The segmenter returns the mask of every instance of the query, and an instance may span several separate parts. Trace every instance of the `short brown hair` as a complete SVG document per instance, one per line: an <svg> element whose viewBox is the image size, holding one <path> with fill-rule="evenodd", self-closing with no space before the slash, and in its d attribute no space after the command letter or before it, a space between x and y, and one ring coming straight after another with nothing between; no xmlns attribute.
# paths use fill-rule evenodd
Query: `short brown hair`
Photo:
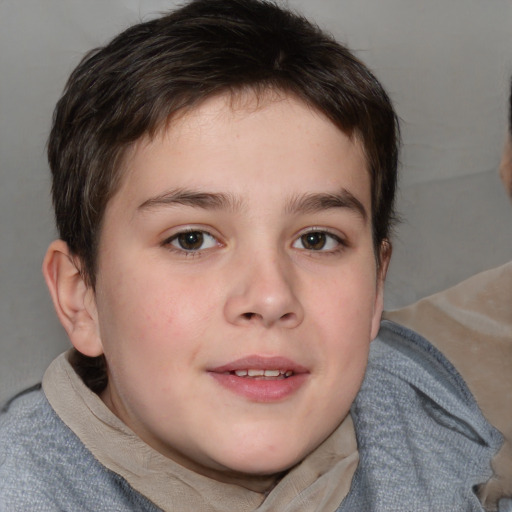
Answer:
<svg viewBox="0 0 512 512"><path fill-rule="evenodd" d="M509 124L508 129L509 127L509 133L511 137L512 135L512 78L511 76L510 83L510 87L509 106Z"/></svg>
<svg viewBox="0 0 512 512"><path fill-rule="evenodd" d="M395 192L398 145L398 128L394 111L386 93L371 72L345 48L304 18L269 2L253 0L196 0L167 15L129 28L105 46L88 53L70 76L63 95L56 107L48 147L48 155L53 177L53 200L59 234L82 263L85 276L94 287L96 266L96 253L103 214L108 201L116 191L121 178L119 163L128 147L144 135L153 133L176 112L193 106L216 93L251 88L259 89L272 88L292 93L326 115L348 135L356 135L363 144L372 181L372 219L375 246L388 236Z"/></svg>
<svg viewBox="0 0 512 512"><path fill-rule="evenodd" d="M63 95L56 106L48 147L48 156L53 178L52 193L58 231L72 253L79 258L84 279L94 289L98 246L103 216L109 200L116 192L122 179L121 162L127 150L144 135L152 135L172 119L175 114L194 107L207 98L220 93L235 93L249 89L257 93L274 90L292 94L325 115L347 135L358 139L363 146L371 179L373 241L378 262L383 239L387 239L393 218L399 142L399 127L393 107L384 89L371 72L345 47L300 15L265 0L194 0L175 11L154 20L138 24L121 33L108 44L87 54L70 76ZM98 392L106 383L103 358L87 358L75 352L73 356L74 366L91 388Z"/></svg>

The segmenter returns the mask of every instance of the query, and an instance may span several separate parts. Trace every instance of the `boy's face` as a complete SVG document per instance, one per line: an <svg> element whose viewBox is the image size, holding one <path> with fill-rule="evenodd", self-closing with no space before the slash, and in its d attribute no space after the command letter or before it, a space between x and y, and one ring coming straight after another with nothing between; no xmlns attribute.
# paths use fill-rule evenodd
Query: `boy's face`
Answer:
<svg viewBox="0 0 512 512"><path fill-rule="evenodd" d="M109 385L101 397L114 412L145 441L165 455L197 471L271 474L293 466L322 442L345 417L363 379L370 341L377 333L382 308L381 283L377 276L371 227L370 181L362 150L327 119L291 97L259 99L248 97L234 105L224 96L212 98L174 122L169 129L152 140L140 140L126 160L123 185L108 204L101 235L93 316L98 335L97 344L108 360Z"/></svg>

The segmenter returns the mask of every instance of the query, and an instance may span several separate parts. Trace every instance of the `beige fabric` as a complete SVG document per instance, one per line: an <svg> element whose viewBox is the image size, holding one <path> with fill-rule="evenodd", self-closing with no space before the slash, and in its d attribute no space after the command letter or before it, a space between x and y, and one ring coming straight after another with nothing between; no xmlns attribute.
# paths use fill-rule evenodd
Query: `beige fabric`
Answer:
<svg viewBox="0 0 512 512"><path fill-rule="evenodd" d="M488 421L504 434L505 442L492 464L496 475L482 490L481 498L484 504L495 504L496 498L504 494L512 495L512 261L502 266L479 274L454 287L421 300L403 309L385 313L385 317L415 330L426 338L444 353L464 378Z"/></svg>
<svg viewBox="0 0 512 512"><path fill-rule="evenodd" d="M181 466L157 452L143 442L106 407L99 397L87 388L71 367L63 353L49 367L43 378L43 389L51 405L59 416L103 465L122 476L137 490L165 511L193 510L197 512L237 511L280 512L334 511L347 494L359 459L353 424L349 415L332 435L300 464L288 472L268 494L253 491L236 484L219 482L193 472Z"/></svg>

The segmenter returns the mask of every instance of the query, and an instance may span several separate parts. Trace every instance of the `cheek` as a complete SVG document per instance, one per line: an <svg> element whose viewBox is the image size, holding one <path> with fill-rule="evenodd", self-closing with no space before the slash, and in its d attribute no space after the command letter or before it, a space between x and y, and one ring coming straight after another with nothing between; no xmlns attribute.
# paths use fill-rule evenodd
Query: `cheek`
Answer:
<svg viewBox="0 0 512 512"><path fill-rule="evenodd" d="M304 295L308 298L309 308L319 328L336 331L346 334L351 333L360 338L371 331L372 320L374 315L377 296L377 289L374 272L367 270L349 270L345 272L341 272L337 275L332 275L329 279L325 279L321 285L314 283Z"/></svg>
<svg viewBox="0 0 512 512"><path fill-rule="evenodd" d="M310 314L313 321L312 329L318 336L315 350L319 350L324 352L321 359L324 366L321 372L333 388L332 396L338 396L339 400L343 401L342 396L355 396L363 377L367 362L370 343L372 336L372 327L376 295L376 287L371 272L367 272L370 277L354 272L349 272L325 283L322 289L311 290Z"/></svg>
<svg viewBox="0 0 512 512"><path fill-rule="evenodd" d="M147 271L140 275L119 271L116 276L113 272L108 286L104 285L98 298L101 313L100 330L107 360L119 367L124 367L135 361L139 367L147 366L153 369L165 366L167 371L170 367L179 372L183 367L184 359L189 361L193 358L198 346L212 328L218 308L219 297L212 290L211 283L181 275L177 272L171 273L168 268L153 267L151 272ZM123 279L123 275L131 275L129 280Z"/></svg>

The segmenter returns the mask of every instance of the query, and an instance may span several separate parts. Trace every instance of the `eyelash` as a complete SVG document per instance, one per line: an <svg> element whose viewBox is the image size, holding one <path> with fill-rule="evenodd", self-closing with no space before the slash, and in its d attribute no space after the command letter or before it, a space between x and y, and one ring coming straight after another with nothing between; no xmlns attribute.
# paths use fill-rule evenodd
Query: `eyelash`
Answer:
<svg viewBox="0 0 512 512"><path fill-rule="evenodd" d="M190 257L200 256L204 251L208 251L216 246L222 245L215 236L205 230L190 228L178 232L163 241L161 245L174 252ZM310 228L301 233L292 243L292 248L307 251L313 254L321 254L330 255L339 253L349 246L347 242L339 236L324 229L316 228ZM179 239L188 235L199 235L198 239L199 247L195 248L184 248ZM320 235L324 237L319 242L324 244L318 249L304 247L305 237ZM210 239L210 247L203 248L205 237ZM324 249L326 245L328 246L334 242L336 246L332 248ZM296 243L302 243L303 247L297 247ZM179 247L172 243L177 241Z"/></svg>

